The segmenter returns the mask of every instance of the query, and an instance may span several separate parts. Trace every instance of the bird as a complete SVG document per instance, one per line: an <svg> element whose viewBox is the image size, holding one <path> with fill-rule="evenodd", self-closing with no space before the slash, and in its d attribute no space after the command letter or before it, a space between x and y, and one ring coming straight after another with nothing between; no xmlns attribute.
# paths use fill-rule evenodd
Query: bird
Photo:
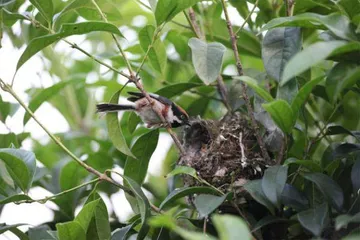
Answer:
<svg viewBox="0 0 360 240"><path fill-rule="evenodd" d="M186 125L190 126L189 116L186 111L169 99L165 97L156 94L150 93L149 96L153 101L152 106L142 92L127 92L131 96L126 99L134 104L122 104L102 103L96 105L97 112L107 112L130 111L134 111L142 120L146 125L147 128L165 127L167 124L161 121L159 117L156 112L154 112L153 108L158 112L160 112L166 121L170 124L172 128L175 128Z"/></svg>

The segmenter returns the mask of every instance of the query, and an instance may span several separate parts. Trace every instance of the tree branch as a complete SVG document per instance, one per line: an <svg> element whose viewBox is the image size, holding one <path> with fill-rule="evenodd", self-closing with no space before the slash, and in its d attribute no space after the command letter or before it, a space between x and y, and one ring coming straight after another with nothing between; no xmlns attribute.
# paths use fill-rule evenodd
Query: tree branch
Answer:
<svg viewBox="0 0 360 240"><path fill-rule="evenodd" d="M270 157L268 153L260 133L259 127L254 116L254 112L252 108L250 100L247 94L247 86L242 82L241 81L242 91L242 95L245 101L248 112L249 115L251 120L252 126L255 132L256 138L263 156L266 161L270 161ZM232 27L226 5L225 0L221 0L223 7L224 12L227 25L233 50L237 69L239 77L240 76L244 75L243 70L243 68L240 59L237 46L237 39Z"/></svg>
<svg viewBox="0 0 360 240"><path fill-rule="evenodd" d="M258 4L258 1L260 0L256 0L256 1L253 6L253 7L247 16L240 28L236 31L235 35L237 35L244 27L247 22L250 18L256 8Z"/></svg>
<svg viewBox="0 0 360 240"><path fill-rule="evenodd" d="M54 199L61 196L71 192L88 185L94 183L101 181L101 180L99 177L88 182L86 182L74 187L61 192L53 195L51 196L46 197L42 199L33 199L23 200L16 202L17 204L26 203L30 203L37 202L43 204L52 199Z"/></svg>
<svg viewBox="0 0 360 240"><path fill-rule="evenodd" d="M99 177L100 180L103 180L113 184L127 192L130 191L130 190L123 186L119 184L118 184L110 178L88 165L84 162L82 161L76 156L61 142L59 138L54 135L40 122L34 114L20 98L13 90L11 86L7 84L1 79L0 80L0 87L6 92L10 93L25 110L39 125L48 135L57 145L61 148L74 160L82 167L87 171Z"/></svg>
<svg viewBox="0 0 360 240"><path fill-rule="evenodd" d="M286 9L286 15L288 16L292 16L293 14L295 2L295 0L284 0L285 5Z"/></svg>

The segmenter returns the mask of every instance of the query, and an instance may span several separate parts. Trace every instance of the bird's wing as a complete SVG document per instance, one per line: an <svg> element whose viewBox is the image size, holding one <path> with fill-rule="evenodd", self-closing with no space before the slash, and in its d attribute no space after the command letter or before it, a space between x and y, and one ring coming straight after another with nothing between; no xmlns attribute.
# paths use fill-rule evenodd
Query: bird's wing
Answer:
<svg viewBox="0 0 360 240"><path fill-rule="evenodd" d="M149 96L154 99L166 105L172 105L172 101L171 100L167 98L156 94L150 93ZM128 100L134 102L144 97L144 95L142 93L138 92L128 92L129 96L130 95L132 96L128 98Z"/></svg>

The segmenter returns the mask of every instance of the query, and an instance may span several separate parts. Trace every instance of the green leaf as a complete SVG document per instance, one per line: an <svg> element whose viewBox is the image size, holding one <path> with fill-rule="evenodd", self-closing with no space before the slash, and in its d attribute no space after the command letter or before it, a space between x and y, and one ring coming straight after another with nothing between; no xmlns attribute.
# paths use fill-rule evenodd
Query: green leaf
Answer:
<svg viewBox="0 0 360 240"><path fill-rule="evenodd" d="M308 200L303 193L298 190L293 186L290 184L285 184L285 186L281 194L281 201L284 205L292 208L299 212L308 208L309 201Z"/></svg>
<svg viewBox="0 0 360 240"><path fill-rule="evenodd" d="M70 11L75 10L86 7L90 7L92 5L91 0L74 0L67 5L65 7L62 11L55 15L54 20L54 25L61 17L62 16L66 13Z"/></svg>
<svg viewBox="0 0 360 240"><path fill-rule="evenodd" d="M339 185L332 179L326 175L321 173L307 173L303 175L305 179L306 179L316 184L318 188L322 193L327 200L331 202L334 207L339 211L341 211L343 206L344 200L343 192Z"/></svg>
<svg viewBox="0 0 360 240"><path fill-rule="evenodd" d="M353 136L357 141L360 141L360 131L351 131L347 129L340 125L332 125L327 128L325 135L332 135L345 134Z"/></svg>
<svg viewBox="0 0 360 240"><path fill-rule="evenodd" d="M157 38L153 44L152 44L154 36L156 30L154 26L150 25L148 25L139 31L139 39L141 47L145 53L146 52L147 52L150 45L151 49L149 50L148 57L149 59L151 64L155 70L163 74L166 72L167 56L165 47L159 37Z"/></svg>
<svg viewBox="0 0 360 240"><path fill-rule="evenodd" d="M179 0L175 1L171 0L159 0L156 5L155 14L155 18L158 26L165 22L166 22L170 21L173 17L182 11L194 5L201 0Z"/></svg>
<svg viewBox="0 0 360 240"><path fill-rule="evenodd" d="M343 39L350 40L357 40L356 36L353 31L349 19L345 16L338 13L331 14L326 16L313 13L305 13L294 16L286 17L276 18L267 23L261 30L261 32L268 30L275 27L295 26L300 27L320 29L327 29L337 36Z"/></svg>
<svg viewBox="0 0 360 240"><path fill-rule="evenodd" d="M188 48L187 41L188 38L183 36L183 34L174 30L171 30L167 33L166 38L167 40L171 42L174 46L177 52L180 56L182 60L186 61L187 59L188 54L189 50Z"/></svg>
<svg viewBox="0 0 360 240"><path fill-rule="evenodd" d="M308 230L313 234L319 238L323 230L330 222L328 209L328 205L325 203L322 204L315 207L315 208L304 211L297 214L298 219L301 225Z"/></svg>
<svg viewBox="0 0 360 240"><path fill-rule="evenodd" d="M356 194L360 195L360 177L359 179L360 173L360 157L358 157L358 158L355 162L352 168L351 173L351 179L354 193L358 193Z"/></svg>
<svg viewBox="0 0 360 240"><path fill-rule="evenodd" d="M147 225L147 221L150 215L150 204L147 198L141 189L140 185L137 182L126 176L122 176L127 183L131 190L134 194L138 203L139 208L141 216L141 221L142 225L141 228L138 233L137 239L144 239L147 234L149 230L149 226Z"/></svg>
<svg viewBox="0 0 360 240"><path fill-rule="evenodd" d="M18 195L13 195L9 197L7 197L3 199L2 198L1 196L0 199L0 204L3 204L4 205L8 203L21 201L24 200L31 200L31 199L28 195L22 194L16 194Z"/></svg>
<svg viewBox="0 0 360 240"><path fill-rule="evenodd" d="M117 229L112 233L111 240L126 240L128 236L129 235L131 230L138 222L139 221L135 221L133 222L127 226L119 229Z"/></svg>
<svg viewBox="0 0 360 240"><path fill-rule="evenodd" d="M159 131L160 130L156 129L145 134L139 137L131 149L131 152L135 155L136 159L129 157L126 159L126 163L124 169L124 175L130 178L135 181L140 185L142 184L146 176L148 168L149 161L152 155L156 148L158 141L159 135Z"/></svg>
<svg viewBox="0 0 360 240"><path fill-rule="evenodd" d="M119 30L115 25L108 23L103 22L89 21L90 22L75 23L63 24L59 32L52 34L32 39L29 43L27 47L20 57L17 64L16 71L28 60L34 55L41 50L55 42L67 36L84 34L95 31L103 31L112 33L124 37Z"/></svg>
<svg viewBox="0 0 360 240"><path fill-rule="evenodd" d="M61 223L56 224L56 228L58 233L59 240L86 240L86 236L85 232L82 228L80 224L74 221L71 222Z"/></svg>
<svg viewBox="0 0 360 240"><path fill-rule="evenodd" d="M286 160L284 164L287 165L294 164L305 167L306 168L312 172L322 172L323 170L319 164L312 160L299 160L294 158L290 158Z"/></svg>
<svg viewBox="0 0 360 240"><path fill-rule="evenodd" d="M18 20L23 20L27 18L23 15L18 13L15 13L11 12L4 8L3 8L1 9L0 10L0 16L2 13L2 22L3 22L5 26L10 27Z"/></svg>
<svg viewBox="0 0 360 240"><path fill-rule="evenodd" d="M53 1L51 0L30 0L30 1L39 11L46 20L50 23L52 22L53 12L54 12L53 5Z"/></svg>
<svg viewBox="0 0 360 240"><path fill-rule="evenodd" d="M334 103L337 99L343 90L352 86L359 80L360 76L360 68L357 64L353 64L345 62L341 62L332 68L327 77L326 82L326 90L327 94L329 97L331 102Z"/></svg>
<svg viewBox="0 0 360 240"><path fill-rule="evenodd" d="M99 199L86 203L84 206L76 217L74 221L78 223L86 233L87 237L88 238L101 240L102 239L109 239L111 234L110 229L109 218L106 206L102 199L98 198Z"/></svg>
<svg viewBox="0 0 360 240"><path fill-rule="evenodd" d="M275 165L277 166L272 166L266 169L264 173L264 175L262 179L262 189L265 195L270 201L274 205L278 207L279 208L281 204L281 192L282 194L287 178L287 174L288 168L289 167L285 166Z"/></svg>
<svg viewBox="0 0 360 240"><path fill-rule="evenodd" d="M32 240L37 240L41 239L48 240L52 240L54 239L48 231L51 231L50 227L47 225L40 225L40 226L32 228L29 228L28 233L29 239Z"/></svg>
<svg viewBox="0 0 360 240"><path fill-rule="evenodd" d="M66 86L70 84L76 83L76 81L72 80L68 81L63 81L55 84L50 87L41 90L39 94L35 95L35 97L31 99L28 106L32 112L35 112L41 105L43 103L49 100ZM23 119L23 125L25 125L31 117L29 113L26 112Z"/></svg>
<svg viewBox="0 0 360 240"><path fill-rule="evenodd" d="M275 214L275 211L274 206L268 199L264 193L262 187L262 181L260 180L253 180L248 182L244 185L244 189L258 202L264 206L273 214Z"/></svg>
<svg viewBox="0 0 360 240"><path fill-rule="evenodd" d="M231 198L232 194L233 193L228 193L222 196L217 196L206 194L201 194L196 196L194 200L194 204L200 216L198 217L202 218L206 217L214 211L226 200Z"/></svg>
<svg viewBox="0 0 360 240"><path fill-rule="evenodd" d="M209 43L204 42L196 38L191 38L188 43L189 46L192 50L192 61L196 72L200 79L207 85L215 81L219 75L222 67L223 56L226 50L226 47L220 43L217 42Z"/></svg>
<svg viewBox="0 0 360 240"><path fill-rule="evenodd" d="M263 40L262 45L262 57L267 74L279 82L281 79L284 67L291 57L292 57L301 50L302 41L301 40L301 28L296 28L289 27L287 28L278 28L269 30L266 34ZM294 78L293 81L297 81Z"/></svg>
<svg viewBox="0 0 360 240"><path fill-rule="evenodd" d="M289 61L286 65L283 74L282 79L280 84L283 86L291 79L296 76L300 74L308 69L324 60L332 54L335 50L340 49L348 43L344 41L330 41L328 42L318 42L311 45L306 48L302 51L298 53L292 58Z"/></svg>
<svg viewBox="0 0 360 240"><path fill-rule="evenodd" d="M215 194L219 195L219 193L216 189L208 187L182 187L184 188L180 188L176 189L169 194L163 201L160 206L160 209L162 209L171 204L175 202L177 199L193 194L205 193L210 194Z"/></svg>
<svg viewBox="0 0 360 240"><path fill-rule="evenodd" d="M255 232L262 228L263 227L267 226L267 225L279 222L288 222L289 220L285 218L281 218L270 215L268 215L261 219L257 222L254 225L251 231L251 232Z"/></svg>
<svg viewBox="0 0 360 240"><path fill-rule="evenodd" d="M249 230L248 226L245 221L238 217L231 215L227 214L221 215L216 214L212 216L212 220L216 228L220 238L220 240L240 240L238 239L247 240L251 240L252 236Z"/></svg>
<svg viewBox="0 0 360 240"><path fill-rule="evenodd" d="M238 79L244 82L249 86L263 99L268 102L270 102L274 100L272 96L271 96L269 92L268 92L260 86L258 85L257 80L254 79L250 77L246 76L242 76L238 77L234 77L234 79Z"/></svg>
<svg viewBox="0 0 360 240"><path fill-rule="evenodd" d="M337 216L335 220L335 227L336 231L339 231L340 229L345 227L346 228L349 223L360 223L360 212L352 216L346 214Z"/></svg>
<svg viewBox="0 0 360 240"><path fill-rule="evenodd" d="M193 88L203 86L203 85L199 83L194 83L189 82L185 83L178 83L166 86L156 91L156 94L169 98L171 98Z"/></svg>
<svg viewBox="0 0 360 240"><path fill-rule="evenodd" d="M308 98L308 97L316 85L317 85L325 78L321 76L321 77L316 78L306 83L299 91L296 95L292 102L291 107L294 114L298 115L298 114L300 111L301 107L305 102Z"/></svg>
<svg viewBox="0 0 360 240"><path fill-rule="evenodd" d="M17 186L26 193L27 193L31 186L35 174L36 164L36 160L35 155L31 152L20 149L15 149L10 148L6 149L0 149L0 158L5 164L7 170Z"/></svg>
<svg viewBox="0 0 360 240"><path fill-rule="evenodd" d="M129 132L132 134L135 130L138 124L141 123L141 120L139 116L134 112L130 112L128 119L128 123L127 124Z"/></svg>
<svg viewBox="0 0 360 240"><path fill-rule="evenodd" d="M116 148L121 152L131 157L136 158L130 150L127 144L123 135L122 130L119 124L118 115L117 117L117 112L111 112L106 114L106 123L108 130L108 134L110 139ZM121 91L122 90L118 90L112 97L110 101L110 103L112 103L117 104Z"/></svg>
<svg viewBox="0 0 360 240"><path fill-rule="evenodd" d="M292 110L290 106L285 100L280 99L268 103L262 104L263 108L269 113L271 117L279 128L285 133L291 133L292 130L295 123L296 119Z"/></svg>
<svg viewBox="0 0 360 240"><path fill-rule="evenodd" d="M171 171L171 172L166 175L166 177L169 177L181 174L184 174L189 175L195 178L197 178L197 174L195 169L187 166L176 166L176 168Z"/></svg>

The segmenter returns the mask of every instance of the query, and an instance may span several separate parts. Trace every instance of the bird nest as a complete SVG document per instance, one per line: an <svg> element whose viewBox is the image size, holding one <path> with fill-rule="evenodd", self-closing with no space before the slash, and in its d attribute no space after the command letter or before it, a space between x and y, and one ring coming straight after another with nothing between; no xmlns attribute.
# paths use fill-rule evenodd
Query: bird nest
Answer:
<svg viewBox="0 0 360 240"><path fill-rule="evenodd" d="M221 121L216 121L196 119L191 121L191 126L184 130L184 134L183 145L186 153L180 158L179 165L183 165L191 167L195 169L200 177L209 183L225 192L239 190L249 180L257 179L262 177L264 171L268 166L274 164L265 161L258 146L254 131L249 121L238 113L226 116ZM192 178L184 176L184 181L185 185L190 186L199 185Z"/></svg>

